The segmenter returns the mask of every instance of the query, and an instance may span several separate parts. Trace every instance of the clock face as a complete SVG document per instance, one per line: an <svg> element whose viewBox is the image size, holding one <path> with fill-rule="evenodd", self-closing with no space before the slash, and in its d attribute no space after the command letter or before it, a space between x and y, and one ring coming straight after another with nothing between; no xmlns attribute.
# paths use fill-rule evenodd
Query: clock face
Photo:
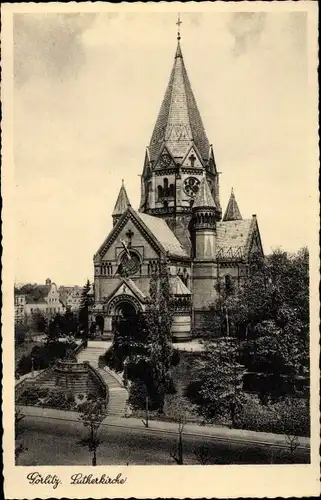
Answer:
<svg viewBox="0 0 321 500"><path fill-rule="evenodd" d="M193 177L188 177L184 182L184 191L189 197L193 197L194 198L198 191L200 182L197 178Z"/></svg>
<svg viewBox="0 0 321 500"><path fill-rule="evenodd" d="M120 273L122 277L130 276L133 275L139 271L140 267L140 261L138 257L135 253L131 252L130 253L130 258L126 253L123 257L121 261L121 269Z"/></svg>

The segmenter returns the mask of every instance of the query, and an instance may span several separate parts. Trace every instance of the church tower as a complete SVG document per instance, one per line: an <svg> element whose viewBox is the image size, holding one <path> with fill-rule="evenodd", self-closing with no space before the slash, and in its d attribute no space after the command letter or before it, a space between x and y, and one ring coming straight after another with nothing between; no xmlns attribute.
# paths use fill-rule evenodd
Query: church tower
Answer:
<svg viewBox="0 0 321 500"><path fill-rule="evenodd" d="M141 183L141 197L140 212L163 218L167 223L188 253L192 255L191 229L192 209L196 197L204 177L216 208L214 217L219 221L221 217L221 209L219 197L219 183L213 149L208 140L187 73L180 44L180 30L178 30L177 45L174 62L166 92L159 112L149 145L146 151ZM178 28L182 22L178 20Z"/></svg>

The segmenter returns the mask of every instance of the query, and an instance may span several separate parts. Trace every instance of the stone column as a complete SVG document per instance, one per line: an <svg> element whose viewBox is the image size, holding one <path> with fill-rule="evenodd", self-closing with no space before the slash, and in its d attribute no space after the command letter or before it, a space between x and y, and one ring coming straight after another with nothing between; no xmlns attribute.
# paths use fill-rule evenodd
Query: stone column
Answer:
<svg viewBox="0 0 321 500"><path fill-rule="evenodd" d="M112 318L113 317L105 315L107 316L104 316L104 334L111 334L112 332Z"/></svg>

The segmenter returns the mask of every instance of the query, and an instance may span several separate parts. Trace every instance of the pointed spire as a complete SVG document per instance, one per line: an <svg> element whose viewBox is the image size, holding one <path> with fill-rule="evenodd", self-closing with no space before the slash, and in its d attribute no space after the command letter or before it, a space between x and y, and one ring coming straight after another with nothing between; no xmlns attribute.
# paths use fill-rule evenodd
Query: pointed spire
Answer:
<svg viewBox="0 0 321 500"><path fill-rule="evenodd" d="M124 181L122 178L122 183L117 199L112 216L117 216L115 217L122 215L127 209L129 205L130 207L130 202L124 185Z"/></svg>
<svg viewBox="0 0 321 500"><path fill-rule="evenodd" d="M229 221L242 220L242 217L237 203L235 197L233 188L232 188L230 197L223 219L223 221Z"/></svg>
<svg viewBox="0 0 321 500"><path fill-rule="evenodd" d="M182 54L180 43L178 40L177 47L175 56L175 60L177 58L181 58L183 57Z"/></svg>
<svg viewBox="0 0 321 500"><path fill-rule="evenodd" d="M207 162L209 153L209 143L190 83L185 66L180 43L180 30L178 30L178 39L174 62L169 81L161 107L155 125L150 143L150 157L151 161L156 161L161 151L162 147L165 143L173 158L184 158L191 145L195 145L203 159ZM180 17L177 23L181 24Z"/></svg>
<svg viewBox="0 0 321 500"><path fill-rule="evenodd" d="M197 192L193 206L193 209L198 208L216 208L216 206L212 195L207 181L205 176L204 178L203 176L198 192Z"/></svg>

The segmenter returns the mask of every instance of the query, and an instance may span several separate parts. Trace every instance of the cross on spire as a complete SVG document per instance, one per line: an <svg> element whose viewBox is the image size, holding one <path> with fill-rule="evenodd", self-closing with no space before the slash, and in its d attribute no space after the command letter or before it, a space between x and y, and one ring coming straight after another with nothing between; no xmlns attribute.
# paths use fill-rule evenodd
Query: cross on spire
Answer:
<svg viewBox="0 0 321 500"><path fill-rule="evenodd" d="M178 19L176 23L176 25L178 26L177 37L178 42L181 38L180 31L180 26L182 23L181 19L180 18L180 14L178 14Z"/></svg>

